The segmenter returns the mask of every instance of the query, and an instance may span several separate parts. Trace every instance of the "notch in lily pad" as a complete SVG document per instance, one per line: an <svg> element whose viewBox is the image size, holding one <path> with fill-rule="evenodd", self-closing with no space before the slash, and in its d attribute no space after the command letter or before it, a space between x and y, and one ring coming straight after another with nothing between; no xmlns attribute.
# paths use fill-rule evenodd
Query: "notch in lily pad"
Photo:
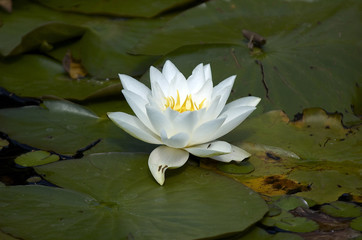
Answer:
<svg viewBox="0 0 362 240"><path fill-rule="evenodd" d="M42 165L58 161L60 159L58 155L52 154L46 151L32 151L21 155L15 159L15 163L21 166L25 167L29 167Z"/></svg>

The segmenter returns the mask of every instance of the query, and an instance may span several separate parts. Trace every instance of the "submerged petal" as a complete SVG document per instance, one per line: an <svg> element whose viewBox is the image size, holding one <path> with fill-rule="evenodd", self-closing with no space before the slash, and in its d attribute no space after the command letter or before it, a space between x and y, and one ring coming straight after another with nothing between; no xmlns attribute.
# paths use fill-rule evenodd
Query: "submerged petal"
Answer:
<svg viewBox="0 0 362 240"><path fill-rule="evenodd" d="M227 162L234 161L239 162L251 156L249 153L240 148L233 145L231 145L231 149L232 149L231 153L227 154L219 155L220 156L215 156L209 157L212 159L223 162Z"/></svg>
<svg viewBox="0 0 362 240"><path fill-rule="evenodd" d="M165 146L159 146L151 152L150 157L149 155L148 165L151 172L156 181L161 185L163 185L165 180L165 171L169 168L177 168L183 166L189 158L189 153L181 149L177 149Z"/></svg>
<svg viewBox="0 0 362 240"><path fill-rule="evenodd" d="M152 94L151 93L151 90L146 86L142 83L131 77L127 75L121 74L119 74L119 77L121 81L123 88L136 94L143 98L145 100L147 100L148 95Z"/></svg>
<svg viewBox="0 0 362 240"><path fill-rule="evenodd" d="M191 147L185 148L185 150L194 155L200 157L209 157L221 155L230 153L232 152L232 148L230 144L226 142L222 141L214 141L214 142L198 145Z"/></svg>
<svg viewBox="0 0 362 240"><path fill-rule="evenodd" d="M114 123L125 131L132 136L145 142L153 144L162 144L160 137L155 134L146 127L139 119L134 116L121 112L110 112L106 114L108 115L108 116Z"/></svg>

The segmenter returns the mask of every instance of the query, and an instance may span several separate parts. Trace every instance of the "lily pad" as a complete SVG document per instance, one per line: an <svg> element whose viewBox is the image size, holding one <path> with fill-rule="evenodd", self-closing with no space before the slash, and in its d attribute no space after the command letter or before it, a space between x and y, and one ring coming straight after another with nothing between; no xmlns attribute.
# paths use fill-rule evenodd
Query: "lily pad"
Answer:
<svg viewBox="0 0 362 240"><path fill-rule="evenodd" d="M362 231L362 217L358 217L354 219L353 219L350 224L350 227L358 231Z"/></svg>
<svg viewBox="0 0 362 240"><path fill-rule="evenodd" d="M250 94L255 96L264 97L260 104L267 111L281 108L290 117L306 108L318 106L323 108L330 112L337 111L343 113L346 122L356 122L361 120L353 114L361 110L352 109L351 104L357 108L360 106L350 97L355 95L355 85L361 83L360 74L358 70L361 63L360 57L358 53L362 48L360 40L362 35L360 1L352 1L330 0L308 2L304 1L246 1L233 0L235 1L210 1L179 15L168 22L165 27L141 40L134 52L141 54L165 54L159 65L163 64L164 60L170 59L184 72L190 72L193 66L201 62L211 63L215 83L235 73L238 77L231 98L236 98ZM248 41L242 36L242 29L247 29L259 33L267 39L267 43L261 48L248 49L247 45Z"/></svg>
<svg viewBox="0 0 362 240"><path fill-rule="evenodd" d="M167 183L162 188L154 181L147 167L147 155L137 154L108 153L91 155L81 159L58 162L35 168L37 172L49 181L64 188L56 188L40 186L17 186L0 188L0 228L5 232L21 238L42 240L47 239L83 239L124 239L128 236L144 239L164 238L171 239L199 238L216 236L245 230L263 217L267 210L267 206L260 196L237 182L194 166L188 165L181 169L170 172Z"/></svg>
<svg viewBox="0 0 362 240"><path fill-rule="evenodd" d="M362 136L358 126L347 128L342 125L340 114L328 114L321 109L306 109L297 121L291 121L282 111L273 111L251 119L247 120L236 129L222 139L233 143L253 154L248 161L256 168L253 172L245 175L231 175L225 172L222 173L240 181L258 192L271 196L289 194L293 194L313 200L319 204L335 201L344 193L349 193L357 198L362 195L360 187L362 182L360 178L361 170L362 151L360 147ZM221 172L213 161L202 161L203 166Z"/></svg>
<svg viewBox="0 0 362 240"><path fill-rule="evenodd" d="M358 217L362 216L362 208L357 205L353 203L344 202L340 201L336 201L331 203L327 205L323 205L321 208L321 211L331 216L336 217L346 217L344 218L351 217Z"/></svg>
<svg viewBox="0 0 362 240"><path fill-rule="evenodd" d="M64 98L83 99L87 97L101 89L118 82L118 80L110 81L101 81L87 78L76 80L69 78L65 73L65 71L60 63L46 57L38 55L24 55L15 60L5 61L0 61L0 70L1 74L0 79L0 85L9 91L15 93L20 96L40 97L46 95L53 95Z"/></svg>
<svg viewBox="0 0 362 240"><path fill-rule="evenodd" d="M96 0L87 1L87 0L79 1L75 2L70 0L68 1L66 0L61 2L54 0L36 0L39 2L47 6L58 10L65 11L81 13L85 14L118 16L129 17L153 17L165 11L185 5L190 3L194 0L175 0L171 1L167 0L156 0L151 2L147 0L136 1L128 0L119 1L115 0L111 0L106 2L100 2Z"/></svg>
<svg viewBox="0 0 362 240"><path fill-rule="evenodd" d="M57 155L55 155L45 151L33 151L21 155L15 159L15 163L24 167L29 167L34 166L41 165L57 161L59 160L59 156Z"/></svg>
<svg viewBox="0 0 362 240"><path fill-rule="evenodd" d="M309 208L308 204L307 203L303 198L294 196L287 195L281 197L275 201L274 200L273 205L277 206L284 210L289 211L299 207Z"/></svg>
<svg viewBox="0 0 362 240"><path fill-rule="evenodd" d="M156 56L137 56L128 54L126 50L131 48L139 38L151 32L156 28L160 27L168 17L157 19L140 20L140 19L129 20L119 19L114 19L98 16L91 17L80 14L67 13L56 11L27 0L19 0L14 5L14 13L0 16L4 24L0 29L0 55L7 56L17 55L32 50L39 50L61 61L70 48L74 56L79 59L86 70L91 76L97 79L116 79L119 72L134 75L140 75L144 73L151 63L159 58Z"/></svg>
<svg viewBox="0 0 362 240"><path fill-rule="evenodd" d="M290 213L285 210L283 210L281 214L271 217L268 216L263 219L261 223L267 226L275 226L279 228L287 231L298 232L311 232L317 230L319 227L317 223L312 220L302 217L296 217L294 216Z"/></svg>
<svg viewBox="0 0 362 240"><path fill-rule="evenodd" d="M81 106L68 101L54 100L43 101L46 107L42 106L31 106L19 108L0 109L0 115L1 123L0 130L8 134L10 138L39 149L53 151L65 155L74 155L78 150L86 147L101 139L101 142L91 149L95 152L124 151L145 152L150 152L153 146L142 142L130 136L121 130L109 120L100 118L89 110Z"/></svg>

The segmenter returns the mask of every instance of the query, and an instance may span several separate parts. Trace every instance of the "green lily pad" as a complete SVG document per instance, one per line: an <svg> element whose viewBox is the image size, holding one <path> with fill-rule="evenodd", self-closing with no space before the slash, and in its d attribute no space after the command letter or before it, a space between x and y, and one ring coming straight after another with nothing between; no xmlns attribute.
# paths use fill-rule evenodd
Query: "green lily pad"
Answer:
<svg viewBox="0 0 362 240"><path fill-rule="evenodd" d="M296 217L294 216L290 213L285 210L284 209L280 215L278 215L270 217L268 216L263 219L261 223L267 226L275 226L279 228L287 231L296 232L311 232L316 230L320 227L318 225L315 221L302 217Z"/></svg>
<svg viewBox="0 0 362 240"><path fill-rule="evenodd" d="M362 216L362 208L357 205L353 203L344 202L340 201L336 201L331 203L327 205L323 205L321 208L321 211L331 216L336 217L358 217Z"/></svg>
<svg viewBox="0 0 362 240"><path fill-rule="evenodd" d="M358 217L354 219L353 219L350 224L350 227L358 231L362 231L362 217Z"/></svg>
<svg viewBox="0 0 362 240"><path fill-rule="evenodd" d="M306 108L318 106L323 108L330 112L337 111L343 113L346 122L361 122L354 114L359 106L351 97L355 95L355 86L361 82L359 68L361 61L358 53L362 48L360 40L362 35L361 12L361 1L326 0L309 2L303 1L291 1L287 3L283 1L248 1L232 0L230 1L211 1L185 12L170 20L165 27L143 39L134 50L135 54L166 54L158 65L162 65L165 59L170 59L184 72L190 72L193 66L201 62L211 63L215 83L233 74L238 76L231 97L235 99L249 94L263 98L260 104L266 111L277 109L282 109L290 117ZM255 48L251 51L247 46L248 42L242 35L242 28L257 32L266 38L267 42L261 49ZM356 107L353 110L351 104Z"/></svg>
<svg viewBox="0 0 362 240"><path fill-rule="evenodd" d="M257 191L270 196L292 194L312 200L319 204L335 201L344 193L349 193L356 197L356 202L362 194L360 187L362 183L360 176L361 172L361 161L362 151L360 147L362 135L358 126L349 128L344 127L341 122L341 117L337 114L328 114L320 109L306 109L297 121L291 121L282 111L273 111L254 118L248 119L232 132L225 136L223 140L236 144L252 154L248 161L255 167L254 171L245 175L229 175L234 178ZM202 161L203 166L218 171L216 163L209 161ZM224 176L228 174L223 172Z"/></svg>
<svg viewBox="0 0 362 240"><path fill-rule="evenodd" d="M27 167L41 165L57 161L59 160L59 156L57 155L55 155L45 151L33 151L21 155L15 159L15 163L22 166Z"/></svg>
<svg viewBox="0 0 362 240"><path fill-rule="evenodd" d="M287 195L281 197L275 201L274 200L273 205L277 206L284 210L289 211L299 207L309 208L308 204L307 203L303 198L291 195Z"/></svg>
<svg viewBox="0 0 362 240"><path fill-rule="evenodd" d="M13 13L9 14L3 14L0 16L2 23L0 30L0 55L4 56L15 55L19 54L25 51L36 49L48 51L56 44L65 40L81 36L85 30L80 23L84 23L91 18L85 16L72 14L65 14L47 9L46 8L30 2L26 0L13 1ZM78 26L73 24L78 22Z"/></svg>
<svg viewBox="0 0 362 240"><path fill-rule="evenodd" d="M36 0L39 2L49 7L53 8L57 10L74 12L86 14L118 16L131 17L153 17L165 11L185 5L189 4L193 0L175 0L171 1L167 0L157 0L151 2L147 0L136 1L129 0L125 0L121 1L113 0L105 2L100 2L95 0L87 1L86 0L74 2L75 1L68 1L66 0L61 2L54 0Z"/></svg>
<svg viewBox="0 0 362 240"><path fill-rule="evenodd" d="M65 72L61 64L53 60L43 56L37 55L25 55L15 60L5 61L0 61L0 73L1 71L0 82L1 86L6 88L9 91L15 93L20 96L40 97L46 95L53 95L64 98L83 99L91 95L99 90L118 82L118 80L101 81L87 78L78 80L74 80L65 75Z"/></svg>
<svg viewBox="0 0 362 240"><path fill-rule="evenodd" d="M14 3L14 13L10 14L2 15L3 25L0 29L0 55L7 56L15 55L32 50L39 50L53 57L60 61L64 58L66 52L71 48L74 57L81 61L82 64L89 74L96 79L116 79L118 73L123 73L131 75L142 75L151 64L159 57L155 56L139 56L127 54L127 50L131 48L143 35L146 35L162 25L169 17L157 19L149 19L145 20L137 19L130 20L114 19L98 16L91 17L80 14L66 13L52 10L48 8L26 0L21 0Z"/></svg>
<svg viewBox="0 0 362 240"><path fill-rule="evenodd" d="M312 220L306 218L300 217L286 217L281 219L279 220L281 221L276 222L275 226L282 229L287 231L298 232L311 232L316 230L320 227L317 223Z"/></svg>
<svg viewBox="0 0 362 240"><path fill-rule="evenodd" d="M180 169L172 171L167 177L167 183L162 187L155 182L150 173L147 166L147 155L137 154L108 153L91 155L81 159L58 162L35 168L37 172L49 181L64 188L58 188L39 186L16 186L0 188L0 228L5 232L24 239L74 239L74 235L78 239L123 239L131 236L137 239L152 239L160 237L170 239L201 238L242 231L261 219L267 211L267 206L260 196L237 182L194 166L188 165Z"/></svg>
<svg viewBox="0 0 362 240"><path fill-rule="evenodd" d="M0 130L8 134L10 138L39 149L53 151L65 155L73 155L79 150L101 139L101 142L92 148L93 152L127 151L142 152L149 152L154 148L152 145L144 143L132 137L120 129L108 119L100 118L89 110L81 106L68 101L54 100L43 101L46 107L38 106L31 106L19 108L0 109L0 115L1 123Z"/></svg>

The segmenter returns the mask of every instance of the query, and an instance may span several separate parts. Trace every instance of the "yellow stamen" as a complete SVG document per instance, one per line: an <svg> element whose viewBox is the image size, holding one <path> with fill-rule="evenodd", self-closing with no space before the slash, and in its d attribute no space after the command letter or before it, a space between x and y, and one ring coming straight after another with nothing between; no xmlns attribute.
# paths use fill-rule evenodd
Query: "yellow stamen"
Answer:
<svg viewBox="0 0 362 240"><path fill-rule="evenodd" d="M177 111L181 113L187 111L193 111L198 110L202 108L206 99L206 97L200 104L196 104L192 99L192 95L191 94L186 96L186 98L182 105L181 105L179 92L177 89L177 98L176 102L175 100L172 96L164 98L166 99L165 108L171 107L170 108L173 110Z"/></svg>

